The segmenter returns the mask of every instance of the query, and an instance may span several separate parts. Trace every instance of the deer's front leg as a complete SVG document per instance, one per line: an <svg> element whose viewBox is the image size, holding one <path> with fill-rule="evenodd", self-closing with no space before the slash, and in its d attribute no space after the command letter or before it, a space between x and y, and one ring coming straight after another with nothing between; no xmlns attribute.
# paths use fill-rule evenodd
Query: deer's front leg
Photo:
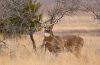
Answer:
<svg viewBox="0 0 100 65"><path fill-rule="evenodd" d="M42 49L45 45L45 40L43 40L41 47Z"/></svg>
<svg viewBox="0 0 100 65"><path fill-rule="evenodd" d="M43 40L41 47L42 52L44 48L45 50L46 52L46 47L45 46L46 42L47 41Z"/></svg>

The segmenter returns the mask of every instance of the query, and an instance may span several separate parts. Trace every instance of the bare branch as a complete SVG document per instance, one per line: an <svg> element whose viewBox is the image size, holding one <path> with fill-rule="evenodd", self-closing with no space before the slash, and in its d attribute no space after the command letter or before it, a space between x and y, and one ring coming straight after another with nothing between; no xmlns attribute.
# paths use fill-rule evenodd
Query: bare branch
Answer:
<svg viewBox="0 0 100 65"><path fill-rule="evenodd" d="M55 4L53 8L48 10L48 15L49 19L43 23L45 23L45 24L49 23L49 24L53 25L60 21L65 15L73 13L73 12L78 10L79 6L79 0L55 0Z"/></svg>
<svg viewBox="0 0 100 65"><path fill-rule="evenodd" d="M90 0L86 1L84 4L83 2L84 6L83 6L85 9L85 11L90 12L94 15L95 19L100 20L100 0L91 0L93 1Z"/></svg>

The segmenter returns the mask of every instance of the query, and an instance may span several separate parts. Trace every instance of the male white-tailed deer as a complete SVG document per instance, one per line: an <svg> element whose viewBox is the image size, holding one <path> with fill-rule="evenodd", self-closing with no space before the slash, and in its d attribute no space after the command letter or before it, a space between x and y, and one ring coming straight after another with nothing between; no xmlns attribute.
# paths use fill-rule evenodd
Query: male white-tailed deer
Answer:
<svg viewBox="0 0 100 65"><path fill-rule="evenodd" d="M46 50L47 48L49 52L57 54L60 52L65 51L65 50L72 53L78 57L79 57L79 56L81 52L80 52L82 47L83 47L84 42L83 38L79 37L80 36L70 35L66 35L62 36L64 35L60 36L54 35L52 31L52 26L50 25L46 26L44 28L44 37L42 45L42 48L44 45Z"/></svg>

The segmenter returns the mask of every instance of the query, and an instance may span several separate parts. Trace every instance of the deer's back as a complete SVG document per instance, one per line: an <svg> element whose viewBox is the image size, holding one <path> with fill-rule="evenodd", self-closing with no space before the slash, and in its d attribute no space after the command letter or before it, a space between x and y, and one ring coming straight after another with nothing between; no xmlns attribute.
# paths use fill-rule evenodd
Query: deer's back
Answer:
<svg viewBox="0 0 100 65"><path fill-rule="evenodd" d="M83 46L84 42L83 38L75 35L66 35L64 36L55 36L56 39L59 40L58 43L63 46L63 45L66 46L64 45L71 46L78 46L76 47L81 46Z"/></svg>
<svg viewBox="0 0 100 65"><path fill-rule="evenodd" d="M57 35L53 37L57 38L55 39L61 42L63 41L67 41L78 42L83 40L83 38L75 35L71 35L59 36L58 37Z"/></svg>
<svg viewBox="0 0 100 65"><path fill-rule="evenodd" d="M84 44L80 42L83 42L83 38L78 36L73 35L69 35L67 36L66 36L63 38L67 40L68 41L66 42L72 44L70 43L80 44Z"/></svg>

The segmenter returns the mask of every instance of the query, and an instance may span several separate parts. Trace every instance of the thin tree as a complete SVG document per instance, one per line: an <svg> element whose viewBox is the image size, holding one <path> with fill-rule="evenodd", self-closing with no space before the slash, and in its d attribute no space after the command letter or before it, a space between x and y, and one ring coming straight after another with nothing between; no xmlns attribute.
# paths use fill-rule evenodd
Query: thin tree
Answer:
<svg viewBox="0 0 100 65"><path fill-rule="evenodd" d="M37 1L32 2L32 0L0 0L0 9L1 7L0 12L0 33L3 33L4 36L9 37L13 36L14 37L19 36L23 34L28 35L26 34L30 35L30 39L32 40L33 47L36 51L36 47L35 42L33 36L34 32L35 32L41 29L41 25L40 21L41 21L42 14L39 14L38 11L41 5L40 3L36 2Z"/></svg>

